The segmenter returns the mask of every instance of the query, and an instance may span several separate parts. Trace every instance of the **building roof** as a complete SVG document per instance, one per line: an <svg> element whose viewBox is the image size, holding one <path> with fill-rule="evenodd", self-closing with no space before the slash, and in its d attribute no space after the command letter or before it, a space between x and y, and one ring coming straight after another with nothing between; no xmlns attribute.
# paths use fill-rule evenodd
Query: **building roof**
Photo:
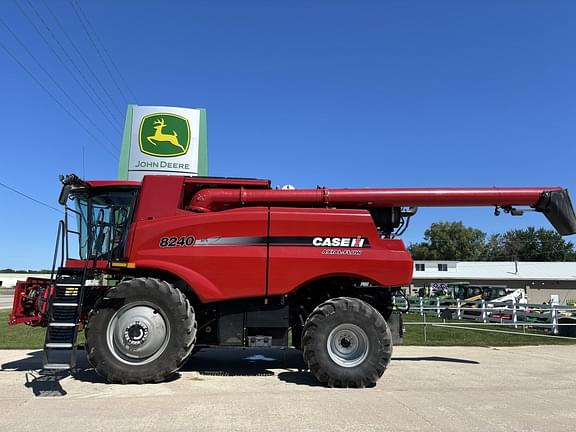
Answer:
<svg viewBox="0 0 576 432"><path fill-rule="evenodd" d="M25 281L28 277L43 278L50 278L51 275L48 273L0 273L0 282L3 282L0 285L4 288L10 288L15 286L18 280Z"/></svg>
<svg viewBox="0 0 576 432"><path fill-rule="evenodd" d="M415 269L413 276L414 280L424 279L465 280L471 279L478 280L543 280L576 281L576 262L497 262L439 261L414 261ZM424 271L420 270L423 268L417 264L424 265ZM441 268L446 270L439 270Z"/></svg>

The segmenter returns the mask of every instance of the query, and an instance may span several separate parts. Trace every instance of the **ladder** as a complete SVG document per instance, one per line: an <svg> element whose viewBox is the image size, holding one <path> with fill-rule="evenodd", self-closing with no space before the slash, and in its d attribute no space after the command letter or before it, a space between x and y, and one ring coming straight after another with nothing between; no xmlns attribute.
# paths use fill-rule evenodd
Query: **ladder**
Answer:
<svg viewBox="0 0 576 432"><path fill-rule="evenodd" d="M82 305L86 271L79 270L78 274L57 274L54 283L54 290L49 300L48 311L48 324L45 337L43 356L43 369L48 370L67 370L75 367L77 348L76 341Z"/></svg>
<svg viewBox="0 0 576 432"><path fill-rule="evenodd" d="M65 220L60 221L55 250L52 269L53 276L59 252L61 257L60 266L53 280L53 288L48 301L48 324L45 337L43 356L43 370L69 370L76 366L78 324L81 318L86 280L93 275L93 270L96 266L97 257L102 255L102 247L107 237L109 242L107 255L108 267L112 258L111 251L112 234L116 227L113 215L111 224L105 222L105 208L100 209L94 225L93 234L89 240L88 252L82 268L71 269L62 267L68 255L68 233L80 235L79 231L73 231L68 228L67 212L80 213L67 207Z"/></svg>

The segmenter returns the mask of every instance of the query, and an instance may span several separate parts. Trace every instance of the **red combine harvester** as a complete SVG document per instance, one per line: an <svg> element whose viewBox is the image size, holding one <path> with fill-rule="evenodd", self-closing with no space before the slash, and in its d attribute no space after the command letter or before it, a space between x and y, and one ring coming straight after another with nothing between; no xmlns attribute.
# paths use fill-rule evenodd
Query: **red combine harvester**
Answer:
<svg viewBox="0 0 576 432"><path fill-rule="evenodd" d="M181 367L196 346L282 347L289 345L302 349L306 365L319 381L333 387L366 387L379 380L390 360L394 335L401 333L401 315L392 311L392 293L412 279L413 262L402 241L396 238L405 229L418 206L495 206L497 210L519 215L525 206L544 214L561 235L576 233L576 217L567 191L561 188L331 189L292 190L271 189L269 180L171 176L146 176L143 181L84 181L72 175L65 177L59 201L65 208L65 219L60 222L52 279L31 278L17 285L10 322L47 327L44 351L44 369L67 369L75 366L77 332L84 329L88 359L98 372L112 382L141 383L161 381Z"/></svg>

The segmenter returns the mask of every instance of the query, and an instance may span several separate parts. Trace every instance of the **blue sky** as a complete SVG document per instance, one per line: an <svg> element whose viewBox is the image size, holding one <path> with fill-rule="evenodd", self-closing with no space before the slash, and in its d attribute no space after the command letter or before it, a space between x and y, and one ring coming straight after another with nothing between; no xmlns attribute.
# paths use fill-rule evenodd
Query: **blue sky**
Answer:
<svg viewBox="0 0 576 432"><path fill-rule="evenodd" d="M58 174L74 172L89 178L115 178L126 104L202 107L207 108L210 175L271 178L275 186L290 183L298 187L530 186L561 185L575 191L576 47L575 1L359 1L163 1L79 1L104 51L97 52L85 31L70 0L23 0L3 3L0 30L2 152L0 158L0 181L57 207ZM59 214L0 187L0 267L34 268L49 267ZM403 239L418 242L432 221L457 220L491 233L528 225L547 226L544 218L534 213L518 218L492 216L492 209L421 209ZM32 79L4 49L8 49L37 79ZM84 127L79 126L63 109L70 111ZM115 64L102 62L109 55Z"/></svg>

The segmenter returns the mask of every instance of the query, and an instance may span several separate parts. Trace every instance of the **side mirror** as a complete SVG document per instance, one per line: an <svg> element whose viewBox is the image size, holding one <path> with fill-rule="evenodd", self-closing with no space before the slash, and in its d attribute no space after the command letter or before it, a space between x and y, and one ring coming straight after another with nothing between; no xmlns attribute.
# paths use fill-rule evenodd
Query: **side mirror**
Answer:
<svg viewBox="0 0 576 432"><path fill-rule="evenodd" d="M72 185L67 184L62 187L59 197L58 201L62 206L66 205L69 195L70 192L72 188Z"/></svg>

